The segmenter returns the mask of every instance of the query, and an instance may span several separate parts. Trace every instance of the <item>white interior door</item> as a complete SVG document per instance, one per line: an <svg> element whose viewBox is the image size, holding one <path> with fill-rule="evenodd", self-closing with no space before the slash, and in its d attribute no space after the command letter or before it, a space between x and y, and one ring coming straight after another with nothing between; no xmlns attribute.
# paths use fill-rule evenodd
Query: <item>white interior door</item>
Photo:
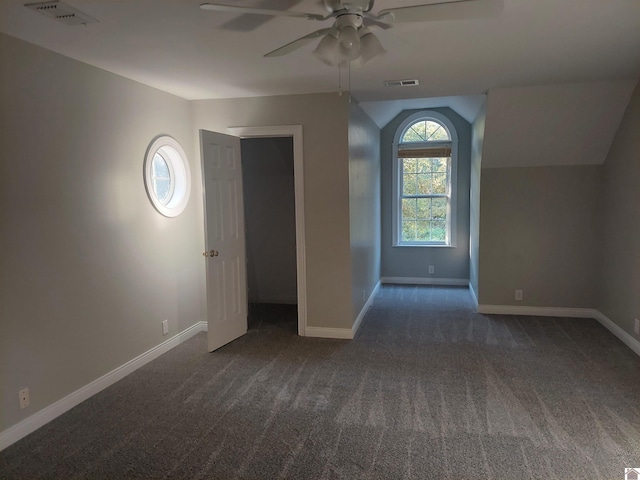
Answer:
<svg viewBox="0 0 640 480"><path fill-rule="evenodd" d="M213 351L247 333L247 303L245 246L240 139L233 136L201 130L200 135L202 159L205 219L205 246L207 306L208 334L208 350Z"/></svg>

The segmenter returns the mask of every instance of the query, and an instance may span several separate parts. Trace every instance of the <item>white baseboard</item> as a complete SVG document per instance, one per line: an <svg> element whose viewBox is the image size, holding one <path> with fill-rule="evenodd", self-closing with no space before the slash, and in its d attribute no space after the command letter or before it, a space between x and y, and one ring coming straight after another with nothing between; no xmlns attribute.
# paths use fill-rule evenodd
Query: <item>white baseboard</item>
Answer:
<svg viewBox="0 0 640 480"><path fill-rule="evenodd" d="M351 329L341 328L331 328L307 326L305 330L305 336L310 337L321 338L344 339L353 339L360 325L372 303L381 285L381 281L378 281L371 294L365 303L355 321Z"/></svg>
<svg viewBox="0 0 640 480"><path fill-rule="evenodd" d="M478 313L485 314L521 315L536 316L560 317L583 318L595 318L595 314L596 310L592 309L576 308L537 307L527 306L501 305L487 305L479 304L477 309Z"/></svg>
<svg viewBox="0 0 640 480"><path fill-rule="evenodd" d="M28 417L12 427L0 432L0 451L41 427L97 393L112 385L126 376L200 332L207 330L207 322L199 322L160 344L72 393Z"/></svg>
<svg viewBox="0 0 640 480"><path fill-rule="evenodd" d="M595 310L595 319L597 320L606 328L617 337L639 356L640 356L640 342L631 335L625 331L621 328L615 323L602 313L599 311Z"/></svg>
<svg viewBox="0 0 640 480"><path fill-rule="evenodd" d="M579 318L588 318L595 319L626 345L635 353L640 357L640 342L631 335L625 331L610 319L598 310L594 309L576 308L536 307L524 306L496 305L478 305L478 313L487 314L521 315L536 316L562 317Z"/></svg>
<svg viewBox="0 0 640 480"><path fill-rule="evenodd" d="M441 278L417 277L381 277L381 283L386 284L396 284L419 285L430 285L453 286L469 286L469 279Z"/></svg>
<svg viewBox="0 0 640 480"><path fill-rule="evenodd" d="M339 339L353 339L353 330L350 328L333 328L317 327L307 326L305 330L305 336L308 337L324 338Z"/></svg>
<svg viewBox="0 0 640 480"><path fill-rule="evenodd" d="M355 338L356 333L360 326L367 312L371 306L376 295L381 285L381 281L378 281L372 292L367 300L363 306L354 323L352 327L352 338Z"/></svg>

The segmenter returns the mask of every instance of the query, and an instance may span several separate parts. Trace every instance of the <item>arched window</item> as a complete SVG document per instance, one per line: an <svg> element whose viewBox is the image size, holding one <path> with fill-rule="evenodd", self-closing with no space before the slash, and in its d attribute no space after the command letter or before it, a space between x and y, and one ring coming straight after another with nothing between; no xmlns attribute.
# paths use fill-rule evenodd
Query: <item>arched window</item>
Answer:
<svg viewBox="0 0 640 480"><path fill-rule="evenodd" d="M457 150L457 134L453 125L447 118L437 112L425 111L408 117L399 127L394 138L394 204L393 208L394 246L454 246L456 238L455 218L456 208Z"/></svg>

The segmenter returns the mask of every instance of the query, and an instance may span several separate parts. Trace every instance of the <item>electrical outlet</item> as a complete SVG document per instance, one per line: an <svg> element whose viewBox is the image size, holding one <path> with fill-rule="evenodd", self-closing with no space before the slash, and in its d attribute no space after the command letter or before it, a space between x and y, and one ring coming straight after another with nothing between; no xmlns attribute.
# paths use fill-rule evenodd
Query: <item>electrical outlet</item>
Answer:
<svg viewBox="0 0 640 480"><path fill-rule="evenodd" d="M430 274L434 274L434 270L435 271L434 265L429 265L428 269L428 273Z"/></svg>
<svg viewBox="0 0 640 480"><path fill-rule="evenodd" d="M523 290L519 289L517 290L515 290L515 300L518 301L522 301L523 299Z"/></svg>
<svg viewBox="0 0 640 480"><path fill-rule="evenodd" d="M19 401L20 409L22 409L27 408L30 404L30 398L29 389L25 388L19 391Z"/></svg>
<svg viewBox="0 0 640 480"><path fill-rule="evenodd" d="M640 335L640 319L636 318L634 324L634 330L636 334Z"/></svg>
<svg viewBox="0 0 640 480"><path fill-rule="evenodd" d="M168 327L168 320L164 320L162 323L162 327L163 335L167 335L169 330Z"/></svg>

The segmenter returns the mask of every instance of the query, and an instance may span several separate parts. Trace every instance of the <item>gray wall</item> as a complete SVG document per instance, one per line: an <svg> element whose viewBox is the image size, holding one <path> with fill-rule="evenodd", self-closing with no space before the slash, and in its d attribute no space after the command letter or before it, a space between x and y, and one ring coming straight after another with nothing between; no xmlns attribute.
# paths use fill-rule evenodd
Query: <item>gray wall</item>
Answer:
<svg viewBox="0 0 640 480"><path fill-rule="evenodd" d="M640 128L640 85L638 83L603 167L602 210L602 224L600 240L601 258L601 267L599 271L600 284L598 303L598 309L628 333L640 340L640 336L633 332L633 318L640 318Z"/></svg>
<svg viewBox="0 0 640 480"><path fill-rule="evenodd" d="M381 130L381 196L382 212L381 277L405 277L448 278L468 280L469 276L469 205L471 138L471 127L469 123L448 107L431 109L444 115L454 124L458 134L458 148L457 247L392 247L392 176L393 156L392 143L398 126L409 116L421 110L407 110L398 115ZM428 265L435 265L435 275L428 275Z"/></svg>
<svg viewBox="0 0 640 480"><path fill-rule="evenodd" d="M503 168L483 169L481 179L481 207L479 253L479 303L489 305L519 305L547 307L595 308L595 302L598 249L597 234L597 219L601 166L580 166ZM524 289L524 301L515 302L514 289Z"/></svg>
<svg viewBox="0 0 640 480"><path fill-rule="evenodd" d="M200 170L193 144L194 130L187 101L0 34L0 143L3 155L0 164L0 224L2 256L0 266L0 432L163 342L161 321L169 319L169 337L204 319L202 236L201 198L196 188L185 211L177 218L165 218L155 211L146 194L143 178L143 161L148 144L161 132L175 137L186 150L192 172ZM29 386L32 406L20 411L17 391Z"/></svg>
<svg viewBox="0 0 640 480"><path fill-rule="evenodd" d="M366 301L372 293L380 278L380 132L377 126L356 103L351 103L349 110L349 193L352 290L352 297L354 320L361 311Z"/></svg>
<svg viewBox="0 0 640 480"><path fill-rule="evenodd" d="M598 238L600 230L602 166L636 82L611 81L574 84L509 88L490 90L486 105L486 122L482 156L480 200L478 300L480 304L568 308L595 308L599 281L598 267L602 246ZM515 289L524 289L524 300L517 302L514 298Z"/></svg>
<svg viewBox="0 0 640 480"><path fill-rule="evenodd" d="M480 221L480 213L481 209L480 200L481 176L482 159L486 119L486 102L480 110L472 125L471 163L470 180L470 227L469 254L470 258L469 273L469 278L470 286L476 296L477 301L479 285L479 261Z"/></svg>
<svg viewBox="0 0 640 480"><path fill-rule="evenodd" d="M294 185L293 142L292 138L249 138L241 140L247 260L247 280L249 291L249 303L270 303L297 304L296 267L295 192Z"/></svg>
<svg viewBox="0 0 640 480"><path fill-rule="evenodd" d="M285 96L195 101L191 103L195 131L203 129L225 133L228 127L249 126L302 125L303 129L306 249L307 295L307 326L350 329L353 322L350 246L348 133L348 96L333 94L313 94ZM193 133L193 143L197 146L197 135ZM199 177L194 183L201 182Z"/></svg>

